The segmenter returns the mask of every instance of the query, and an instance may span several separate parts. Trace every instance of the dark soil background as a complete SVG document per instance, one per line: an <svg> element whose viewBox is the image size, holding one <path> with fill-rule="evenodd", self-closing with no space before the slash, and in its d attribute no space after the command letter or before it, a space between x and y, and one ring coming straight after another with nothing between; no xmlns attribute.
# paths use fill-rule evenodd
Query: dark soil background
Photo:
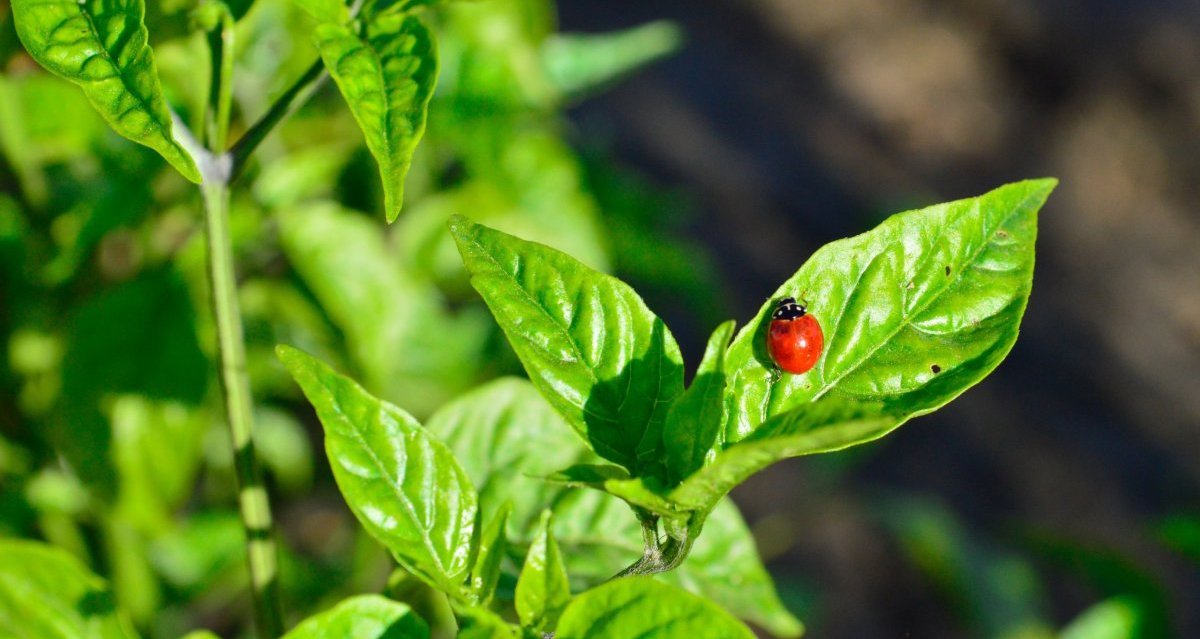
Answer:
<svg viewBox="0 0 1200 639"><path fill-rule="evenodd" d="M1077 555L1090 553L1130 567L1166 594L1173 636L1200 637L1200 572L1160 542L1155 531L1164 516L1200 509L1200 73L1200 4L1182 1L816 0L561 0L563 31L607 31L667 17L683 26L688 40L682 51L572 112L577 134L666 185L691 195L689 233L715 256L728 314L742 321L820 244L867 230L890 212L981 193L1015 179L1056 175L1062 182L1042 213L1034 294L1016 348L995 375L934 416L920 418L863 453L831 460L792 460L756 477L735 493L789 602L818 638L958 637L974 635L970 611L909 561L887 523L888 504L911 499L945 508L978 545L1014 553L1033 564L1045 589L1045 616L1059 626L1112 592L1081 575ZM679 332L685 354L700 352L710 326L690 326ZM662 312L671 326L686 325L684 308ZM656 310L671 305L650 296Z"/></svg>

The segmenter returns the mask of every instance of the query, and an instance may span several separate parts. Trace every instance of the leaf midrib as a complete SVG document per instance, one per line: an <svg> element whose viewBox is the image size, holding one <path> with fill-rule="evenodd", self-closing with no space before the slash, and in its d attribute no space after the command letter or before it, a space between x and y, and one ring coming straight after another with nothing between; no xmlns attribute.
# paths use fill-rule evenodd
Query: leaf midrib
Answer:
<svg viewBox="0 0 1200 639"><path fill-rule="evenodd" d="M363 434L350 422L352 426L350 430L356 443L362 447L388 480L388 484L392 491L396 495L418 530L424 530L421 519L417 514L411 500L399 488L399 479L392 477L380 458L376 455L374 450L367 442ZM421 540L432 559L443 576L450 577L446 569L429 536L421 534ZM406 445L406 459L409 457ZM345 411L338 411L345 415ZM380 406L381 413L384 408Z"/></svg>

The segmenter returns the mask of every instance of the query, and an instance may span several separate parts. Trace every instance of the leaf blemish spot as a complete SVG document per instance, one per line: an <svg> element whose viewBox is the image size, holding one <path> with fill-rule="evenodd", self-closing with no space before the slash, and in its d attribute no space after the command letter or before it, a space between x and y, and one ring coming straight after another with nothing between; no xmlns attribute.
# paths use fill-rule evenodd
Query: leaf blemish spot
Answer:
<svg viewBox="0 0 1200 639"><path fill-rule="evenodd" d="M1004 239L1009 237L1009 233L1006 231L1002 229L996 231L996 236L999 238Z"/></svg>
<svg viewBox="0 0 1200 639"><path fill-rule="evenodd" d="M950 276L951 272L951 267L947 264L944 269L944 271L946 276Z"/></svg>
<svg viewBox="0 0 1200 639"><path fill-rule="evenodd" d="M906 289L911 290L916 287L915 286L913 280L909 280L905 286Z"/></svg>
<svg viewBox="0 0 1200 639"><path fill-rule="evenodd" d="M931 365L931 371L935 374L936 374L940 373L942 369L940 365L936 364L932 364L934 365Z"/></svg>

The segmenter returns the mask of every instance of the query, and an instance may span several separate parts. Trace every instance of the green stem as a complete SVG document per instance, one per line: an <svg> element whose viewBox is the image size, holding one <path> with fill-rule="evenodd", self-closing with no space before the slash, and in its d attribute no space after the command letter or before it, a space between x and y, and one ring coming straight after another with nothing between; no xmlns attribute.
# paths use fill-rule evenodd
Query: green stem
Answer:
<svg viewBox="0 0 1200 639"><path fill-rule="evenodd" d="M220 375L228 424L230 428L238 488L240 512L247 537L247 555L252 588L256 628L261 639L271 639L280 635L282 628L278 583L277 557L269 501L260 473L253 438L253 406L245 360L244 338L237 296L233 251L229 230L229 203L228 170L213 166L214 162L205 162L210 165L201 188L204 196L212 309L217 329Z"/></svg>
<svg viewBox="0 0 1200 639"><path fill-rule="evenodd" d="M247 130L228 152L232 161L231 178L237 177L244 168L249 158L272 130L289 114L305 102L316 90L327 76L322 60L318 59L291 87L275 101L264 116Z"/></svg>
<svg viewBox="0 0 1200 639"><path fill-rule="evenodd" d="M211 59L211 75L213 79L211 83L206 122L208 146L216 153L224 152L227 142L232 100L232 84L234 37L233 20L228 8L224 4L220 4L220 17L218 23L207 35Z"/></svg>

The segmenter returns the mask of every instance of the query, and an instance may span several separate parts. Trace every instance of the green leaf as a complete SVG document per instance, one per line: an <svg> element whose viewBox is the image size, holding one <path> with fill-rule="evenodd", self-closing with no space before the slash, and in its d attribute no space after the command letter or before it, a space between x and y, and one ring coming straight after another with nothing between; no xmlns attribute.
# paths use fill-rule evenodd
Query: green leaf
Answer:
<svg viewBox="0 0 1200 639"><path fill-rule="evenodd" d="M533 383L600 456L626 467L636 476L644 473L662 460L662 427L669 405L682 391L682 362L677 344L662 321L651 312L632 289L619 280L593 270L561 252L454 217L450 225L474 287L480 292L521 360Z"/></svg>
<svg viewBox="0 0 1200 639"><path fill-rule="evenodd" d="M682 44L682 32L674 23L667 21L656 21L613 33L593 34L555 34L548 38L541 47L542 63L551 82L565 95L577 95L611 83L635 71L640 67L671 54Z"/></svg>
<svg viewBox="0 0 1200 639"><path fill-rule="evenodd" d="M518 639L518 634L513 627L497 614L485 608L477 607L464 607L456 610L459 627L459 632L456 639Z"/></svg>
<svg viewBox="0 0 1200 639"><path fill-rule="evenodd" d="M1143 614L1135 599L1118 597L1097 604L1087 609L1067 626L1059 635L1059 639L1138 639L1143 636L1142 619Z"/></svg>
<svg viewBox="0 0 1200 639"><path fill-rule="evenodd" d="M138 636L124 615L116 609L113 596L104 581L87 570L77 559L63 551L41 543L19 540L0 540L0 635L33 639L76 639L83 636L92 639L132 638Z"/></svg>
<svg viewBox="0 0 1200 639"><path fill-rule="evenodd" d="M389 244L382 222L326 203L302 206L278 216L282 246L294 268L334 324L345 337L348 352L363 383L369 390L417 415L425 416L474 383L480 352L488 332L493 330L484 310L452 316L445 311L439 291L398 263L399 257Z"/></svg>
<svg viewBox="0 0 1200 639"><path fill-rule="evenodd" d="M537 532L540 510L553 503L553 530L576 591L602 582L637 559L643 553L641 528L628 507L617 498L599 491L574 489L541 479L575 462L578 471L604 469L597 474L621 477L614 466L587 465L597 459L527 380L510 378L494 381L447 404L427 422L427 428L448 444L480 491L480 508L485 514L497 512L506 502L514 505L507 524L509 548L529 546ZM709 516L685 563L661 578L709 597L738 615L760 624L781 636L790 636L797 623L780 604L770 577L757 556L752 536L733 503L723 499Z"/></svg>
<svg viewBox="0 0 1200 639"><path fill-rule="evenodd" d="M326 449L337 484L350 507L367 530L385 545L405 568L446 592L456 593L470 568L469 555L477 508L475 492L470 481L449 450L429 435L409 414L368 394L360 386L308 355L291 347L279 346L278 355L316 409L326 434Z"/></svg>
<svg viewBox="0 0 1200 639"><path fill-rule="evenodd" d="M543 513L539 527L530 547L516 586L516 610L523 625L542 632L552 631L571 598L569 580L559 548L554 538L551 527L552 513L548 510Z"/></svg>
<svg viewBox="0 0 1200 639"><path fill-rule="evenodd" d="M447 444L478 490L481 508L486 517L493 517L507 501L512 509L507 528L509 537L527 539L542 510L566 490L562 485L551 484L539 479L575 462L594 459L564 421L526 379L502 378L486 384L446 404L427 421L426 428Z"/></svg>
<svg viewBox="0 0 1200 639"><path fill-rule="evenodd" d="M559 639L609 639L615 637L640 637L692 639L753 639L754 635L748 628L714 604L680 589L643 577L632 577L615 580L579 595L564 612L556 634Z"/></svg>
<svg viewBox="0 0 1200 639"><path fill-rule="evenodd" d="M144 22L145 6L142 0L13 0L12 5L18 34L30 55L48 70L80 86L91 103L120 135L156 150L186 178L195 183L201 182L201 175L193 159L173 135L171 118L159 81Z"/></svg>
<svg viewBox="0 0 1200 639"><path fill-rule="evenodd" d="M283 639L426 639L431 635L425 622L406 605L377 595L361 595L346 599L329 610L306 619L285 635Z"/></svg>
<svg viewBox="0 0 1200 639"><path fill-rule="evenodd" d="M108 452L112 446L112 430L99 405L107 396L118 394L139 394L149 398L175 400L188 404L198 404L206 392L208 380L208 361L200 347L195 328L195 314L186 285L172 269L148 272L103 292L79 307L70 325L62 368L62 413L49 430L52 441L93 489L103 495L111 490L112 471Z"/></svg>
<svg viewBox="0 0 1200 639"><path fill-rule="evenodd" d="M501 564L507 549L506 527L512 510L511 502L506 502L484 528L479 541L477 556L472 569L469 587L474 601L479 606L486 607L494 596L501 569Z"/></svg>
<svg viewBox="0 0 1200 639"><path fill-rule="evenodd" d="M112 402L111 412L113 458L120 481L115 512L123 523L132 524L138 531L150 535L164 534L174 528L174 511L193 493L195 474L200 464L204 436L210 424L210 416L176 403L156 402L134 395L121 395Z"/></svg>
<svg viewBox="0 0 1200 639"><path fill-rule="evenodd" d="M780 600L771 577L760 560L753 536L733 501L727 498L721 500L705 520L702 531L682 565L660 576L662 580L708 598L736 616L755 623L779 637L798 637L804 632L804 626L787 609Z"/></svg>
<svg viewBox="0 0 1200 639"><path fill-rule="evenodd" d="M755 473L780 460L792 457L834 451L879 438L899 426L905 418L885 411L880 403L860 403L831 398L818 401L772 418L744 440L718 453L711 463L686 479L670 493L669 499L683 508L705 512L734 487Z"/></svg>
<svg viewBox="0 0 1200 639"><path fill-rule="evenodd" d="M379 165L384 188L386 218L390 222L396 219L402 206L404 183L417 144L424 133L428 104L433 92L437 76L437 58L433 36L419 19L409 15L388 14L378 16L365 25L365 38L360 38L352 28L338 24L321 24L314 31L314 38L325 64L345 98L364 135L369 149Z"/></svg>
<svg viewBox="0 0 1200 639"><path fill-rule="evenodd" d="M764 304L757 317L737 335L727 354L726 371L733 401L726 417L725 439L729 444L746 437L769 418L826 396L858 400L885 401L909 414L923 414L941 406L987 375L1007 354L1015 340L1032 284L1037 213L1056 183L1052 178L1009 184L981 196L896 215L865 234L825 245ZM777 375L766 351L766 333L773 304L785 295L807 300L810 313L822 324L826 348L814 369L804 375Z"/></svg>
<svg viewBox="0 0 1200 639"><path fill-rule="evenodd" d="M346 4L341 0L293 0L297 5L320 23L344 24L349 21L349 13Z"/></svg>
<svg viewBox="0 0 1200 639"><path fill-rule="evenodd" d="M719 326L710 338L702 361L692 384L671 407L663 432L664 444L666 449L668 474L671 483L677 483L702 467L710 451L716 443L723 423L726 384L724 371L725 353L735 327L734 321L728 321Z"/></svg>

